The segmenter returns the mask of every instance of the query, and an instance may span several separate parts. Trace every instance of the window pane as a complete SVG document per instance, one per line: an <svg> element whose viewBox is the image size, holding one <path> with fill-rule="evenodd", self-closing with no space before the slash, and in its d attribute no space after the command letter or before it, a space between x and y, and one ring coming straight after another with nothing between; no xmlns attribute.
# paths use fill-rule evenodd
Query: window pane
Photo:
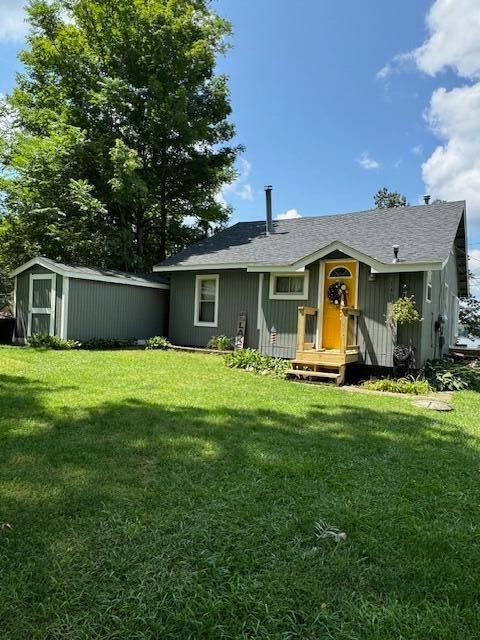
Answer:
<svg viewBox="0 0 480 640"><path fill-rule="evenodd" d="M304 280L303 276L298 276L296 277L291 277L290 280L290 292L292 293L296 293L300 294L303 293L303 284Z"/></svg>
<svg viewBox="0 0 480 640"><path fill-rule="evenodd" d="M276 292L279 293L289 293L289 278L287 277L278 277L277 275L276 282Z"/></svg>
<svg viewBox="0 0 480 640"><path fill-rule="evenodd" d="M304 285L304 276L277 276L275 286L275 293L280 294L302 294Z"/></svg>
<svg viewBox="0 0 480 640"><path fill-rule="evenodd" d="M50 334L50 322L51 318L50 314L32 314L31 325L31 333L33 334L37 333L44 334Z"/></svg>
<svg viewBox="0 0 480 640"><path fill-rule="evenodd" d="M216 280L202 280L201 283L200 297L201 301L215 302L216 284Z"/></svg>
<svg viewBox="0 0 480 640"><path fill-rule="evenodd" d="M335 268L330 272L329 277L333 278L340 277L352 277L352 275L349 269L343 266L340 266Z"/></svg>
<svg viewBox="0 0 480 640"><path fill-rule="evenodd" d="M199 317L200 322L214 322L215 318L215 302L200 302Z"/></svg>
<svg viewBox="0 0 480 640"><path fill-rule="evenodd" d="M35 308L51 308L51 280L40 280L32 280L33 294L32 306Z"/></svg>

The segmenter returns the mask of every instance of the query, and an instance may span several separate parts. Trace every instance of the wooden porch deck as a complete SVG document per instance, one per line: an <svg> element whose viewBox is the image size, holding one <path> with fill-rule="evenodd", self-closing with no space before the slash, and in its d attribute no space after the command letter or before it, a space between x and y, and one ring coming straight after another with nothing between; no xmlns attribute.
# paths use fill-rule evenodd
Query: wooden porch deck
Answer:
<svg viewBox="0 0 480 640"><path fill-rule="evenodd" d="M299 379L333 380L338 386L344 384L347 365L362 360L359 346L354 343L356 339L356 318L361 314L358 308L346 307L340 309L340 349L316 349L314 342L306 340L307 316L318 316L319 309L314 307L299 307L298 314L297 345L296 356L292 363L292 367L286 372L290 376Z"/></svg>

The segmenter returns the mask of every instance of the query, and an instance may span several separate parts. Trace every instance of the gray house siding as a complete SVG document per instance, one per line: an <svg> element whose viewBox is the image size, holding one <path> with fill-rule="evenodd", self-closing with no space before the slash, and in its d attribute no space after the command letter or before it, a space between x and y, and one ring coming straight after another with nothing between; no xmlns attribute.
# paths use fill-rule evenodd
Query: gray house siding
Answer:
<svg viewBox="0 0 480 640"><path fill-rule="evenodd" d="M67 335L69 339L84 340L95 338L125 339L130 338L143 339L157 335L165 335L168 310L168 290L71 278L69 280L69 293Z"/></svg>
<svg viewBox="0 0 480 640"><path fill-rule="evenodd" d="M24 342L27 336L28 328L29 299L30 289L30 274L46 274L51 275L53 271L38 265L36 265L16 276L16 311L15 309L16 321L15 334L14 339L18 342ZM57 274L56 279L56 295L54 320L55 326L54 332L58 335L60 330L63 277ZM44 318L34 316L32 319L32 332L49 332L49 325Z"/></svg>
<svg viewBox="0 0 480 640"><path fill-rule="evenodd" d="M370 268L361 262L359 266L358 303L361 314L358 319L357 332L357 340L364 364L382 367L391 367L393 363L393 352L395 344L395 333L387 322L388 304L398 298L399 284L399 274L376 274L375 280L369 280Z"/></svg>
<svg viewBox="0 0 480 640"><path fill-rule="evenodd" d="M310 306L317 307L318 303L319 262L308 265L309 277L309 291L307 300L280 300L270 299L270 279L272 275L268 273L264 274L262 293L262 306L260 316L260 349L264 354L285 358L294 358L296 350L298 315L298 306ZM272 326L276 329L277 336L276 343L272 345L271 334ZM313 321L310 330L310 336L316 331Z"/></svg>
<svg viewBox="0 0 480 640"><path fill-rule="evenodd" d="M222 334L233 338L235 334L239 316L244 311L247 315L246 347L258 348L257 316L259 275L241 270L231 271L217 270L219 271L201 271L202 276L210 273L219 275L218 323L217 327L194 326L195 301L196 272L176 272L171 275L170 288L171 294L169 328L168 334L170 342L180 345L205 347L212 336Z"/></svg>
<svg viewBox="0 0 480 640"><path fill-rule="evenodd" d="M416 309L423 319L424 310L423 306L424 300L424 272L401 273L400 280L399 295L414 296ZM421 367L424 361L422 340L423 336L423 320L420 322L415 322L409 325L398 326L398 344L412 346L415 352L415 362L417 367Z"/></svg>
<svg viewBox="0 0 480 640"><path fill-rule="evenodd" d="M442 353L445 353L449 346L454 343L457 324L455 299L458 295L458 287L455 255L451 254L443 270L432 272L432 302L426 302L426 292L428 276L428 272L423 273L423 302L422 345L422 363L428 359L441 357L439 342L439 333L435 331L435 324L440 316L444 319L443 332L445 343Z"/></svg>

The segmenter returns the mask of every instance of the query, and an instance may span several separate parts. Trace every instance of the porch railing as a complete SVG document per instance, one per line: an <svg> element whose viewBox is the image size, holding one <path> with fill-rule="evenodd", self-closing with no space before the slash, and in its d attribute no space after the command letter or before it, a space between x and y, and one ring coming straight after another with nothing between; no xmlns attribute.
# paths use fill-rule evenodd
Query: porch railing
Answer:
<svg viewBox="0 0 480 640"><path fill-rule="evenodd" d="M340 352L345 353L349 350L358 348L355 343L356 337L356 318L362 313L359 309L352 307L343 307L339 310L340 314ZM319 308L315 307L301 306L298 310L297 339L297 351L303 351L315 349L316 343L306 339L307 320L309 316L316 317L318 327L318 322Z"/></svg>
<svg viewBox="0 0 480 640"><path fill-rule="evenodd" d="M313 349L315 348L315 342L306 341L306 336L307 316L317 316L317 323L318 321L318 308L313 307L302 306L298 308L297 340L297 351L303 351Z"/></svg>
<svg viewBox="0 0 480 640"><path fill-rule="evenodd" d="M341 312L340 339L340 351L345 354L349 349L353 349L357 347L355 343L356 337L356 319L360 314L360 310L353 307L342 307Z"/></svg>

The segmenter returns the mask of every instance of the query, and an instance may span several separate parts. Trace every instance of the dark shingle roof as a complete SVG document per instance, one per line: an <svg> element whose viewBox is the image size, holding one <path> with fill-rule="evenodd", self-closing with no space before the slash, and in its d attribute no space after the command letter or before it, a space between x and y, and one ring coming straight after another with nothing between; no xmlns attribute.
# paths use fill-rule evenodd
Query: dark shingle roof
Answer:
<svg viewBox="0 0 480 640"><path fill-rule="evenodd" d="M68 273L72 273L72 277L76 274L81 274L87 276L102 276L114 278L118 278L120 280L127 280L133 283L166 283L165 279L160 277L156 274L138 274L111 269L104 269L87 267L76 263L65 263L52 260L48 258L42 257L42 262L49 264L54 268L57 267Z"/></svg>
<svg viewBox="0 0 480 640"><path fill-rule="evenodd" d="M9 274L11 278L15 276L36 264L51 270L64 276L89 280L90 279L122 284L129 284L143 286L157 287L161 288L168 284L168 280L156 274L138 274L110 269L93 268L74 263L66 263L52 260L43 256L37 256L28 262L20 266Z"/></svg>
<svg viewBox="0 0 480 640"><path fill-rule="evenodd" d="M427 205L368 210L354 213L274 221L274 234L266 235L264 221L239 223L192 246L162 262L160 267L174 266L191 267L211 265L291 265L336 241L340 241L351 248L385 264L392 264L392 245L398 244L400 248L399 254L403 263L443 262L451 251L465 206L463 201Z"/></svg>

